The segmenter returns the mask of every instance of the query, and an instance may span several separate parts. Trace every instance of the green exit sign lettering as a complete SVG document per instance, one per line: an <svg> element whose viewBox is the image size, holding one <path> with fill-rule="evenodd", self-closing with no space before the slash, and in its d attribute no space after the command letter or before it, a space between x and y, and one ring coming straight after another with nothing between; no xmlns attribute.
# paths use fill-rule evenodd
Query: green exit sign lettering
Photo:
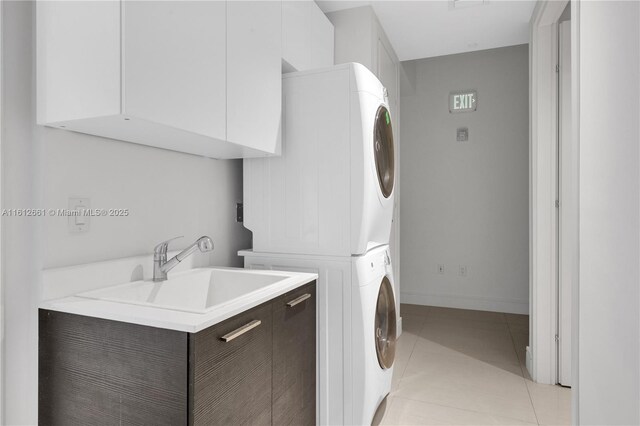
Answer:
<svg viewBox="0 0 640 426"><path fill-rule="evenodd" d="M450 113L471 112L476 110L477 106L477 92L474 90L465 91L451 92L449 95L449 109Z"/></svg>

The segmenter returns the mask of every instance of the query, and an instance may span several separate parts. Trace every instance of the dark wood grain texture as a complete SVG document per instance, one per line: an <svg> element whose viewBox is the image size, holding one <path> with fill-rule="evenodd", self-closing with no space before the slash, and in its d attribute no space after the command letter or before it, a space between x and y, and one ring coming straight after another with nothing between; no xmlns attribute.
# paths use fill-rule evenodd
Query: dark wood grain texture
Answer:
<svg viewBox="0 0 640 426"><path fill-rule="evenodd" d="M39 311L39 425L105 425L128 424L179 425L187 422L188 348L188 334L180 332L120 322L44 310Z"/></svg>
<svg viewBox="0 0 640 426"><path fill-rule="evenodd" d="M190 347L193 369L192 377L193 389L193 415L190 421L195 425L271 425L272 351L272 304L267 303L190 336ZM222 341L220 337L254 320L260 320L262 324L229 342Z"/></svg>
<svg viewBox="0 0 640 426"><path fill-rule="evenodd" d="M273 410L272 421L273 425L314 425L316 421L316 288L315 282L279 297L273 304ZM310 298L292 307L287 306L287 302L307 293L311 295Z"/></svg>
<svg viewBox="0 0 640 426"><path fill-rule="evenodd" d="M314 282L195 334L44 310L39 311L39 425L265 425L315 425L316 412L316 287ZM261 320L261 325L227 342L220 337L254 320ZM305 293L311 294L310 298L294 307L287 307L285 303Z"/></svg>

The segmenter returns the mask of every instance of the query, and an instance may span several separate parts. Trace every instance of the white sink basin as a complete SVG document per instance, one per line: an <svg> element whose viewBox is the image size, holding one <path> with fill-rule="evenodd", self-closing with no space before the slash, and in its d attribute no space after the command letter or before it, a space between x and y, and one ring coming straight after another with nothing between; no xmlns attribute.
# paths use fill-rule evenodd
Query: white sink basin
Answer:
<svg viewBox="0 0 640 426"><path fill-rule="evenodd" d="M228 269L200 268L170 275L168 280L160 282L146 281L137 281L77 294L78 297L102 300L196 313L206 313L247 295L264 291L269 291L269 287L293 276L287 273L267 271L257 271L238 269Z"/></svg>

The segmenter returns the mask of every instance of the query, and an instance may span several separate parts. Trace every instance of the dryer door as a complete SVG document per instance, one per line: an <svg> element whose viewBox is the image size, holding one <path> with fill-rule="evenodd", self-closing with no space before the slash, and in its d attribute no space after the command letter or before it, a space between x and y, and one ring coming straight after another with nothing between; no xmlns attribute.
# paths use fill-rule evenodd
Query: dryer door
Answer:
<svg viewBox="0 0 640 426"><path fill-rule="evenodd" d="M382 194L385 198L389 198L393 191L395 174L394 163L394 143L390 115L386 107L382 105L377 110L374 127L374 154L378 179Z"/></svg>
<svg viewBox="0 0 640 426"><path fill-rule="evenodd" d="M395 356L396 338L396 311L392 285L387 277L384 277L380 286L377 302L375 317L375 340L377 357L381 368L386 369L390 368L393 364Z"/></svg>

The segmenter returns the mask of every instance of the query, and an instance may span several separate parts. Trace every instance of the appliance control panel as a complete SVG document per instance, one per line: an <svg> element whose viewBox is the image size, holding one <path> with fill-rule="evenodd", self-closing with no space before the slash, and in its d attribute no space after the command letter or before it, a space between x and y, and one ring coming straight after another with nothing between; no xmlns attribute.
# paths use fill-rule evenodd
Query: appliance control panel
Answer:
<svg viewBox="0 0 640 426"><path fill-rule="evenodd" d="M391 270L391 263L389 253L385 250L369 258L367 265L367 279L363 281L367 282L371 279L389 274Z"/></svg>

